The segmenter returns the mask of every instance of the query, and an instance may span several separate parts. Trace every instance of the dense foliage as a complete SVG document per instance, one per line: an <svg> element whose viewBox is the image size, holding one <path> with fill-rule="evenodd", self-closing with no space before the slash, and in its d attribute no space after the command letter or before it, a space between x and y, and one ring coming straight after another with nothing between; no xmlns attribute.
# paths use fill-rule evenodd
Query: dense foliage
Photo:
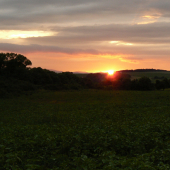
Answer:
<svg viewBox="0 0 170 170"><path fill-rule="evenodd" d="M103 89L122 90L135 90L148 91L157 89L158 90L163 90L166 88L170 88L170 79L165 78L161 79L156 79L155 78L156 82L152 82L151 79L145 76L141 77L137 79L131 79L131 76L125 72L116 72L114 75L110 76L105 73L93 73L89 74L84 78L84 82L86 86L86 87L90 88Z"/></svg>
<svg viewBox="0 0 170 170"><path fill-rule="evenodd" d="M13 99L0 99L0 169L5 170L24 170L77 170L123 170L166 170L170 169L170 117L169 113L170 105L170 91L150 91L146 92L134 91L122 91L82 90L80 91L69 91L53 92L41 91L30 96L21 97Z"/></svg>
<svg viewBox="0 0 170 170"><path fill-rule="evenodd" d="M10 53L0 53L0 97L5 97L15 95L19 95L23 93L23 92L28 94L31 91L39 89L53 90L84 89L99 89L122 90L140 90L144 91L155 90L155 89L159 90L167 88L170 88L170 80L164 77L162 78L155 76L155 82L151 81L149 77L143 76L136 79L132 79L129 72L125 72L125 70L117 72L112 76L110 76L106 73L94 73L88 74L84 77L79 77L72 73L73 72L68 72L56 73L52 71L46 69L42 69L41 67L36 68L32 68L28 67L32 64L31 61L24 56L20 54ZM143 72L143 69L138 71ZM153 72L152 68L150 71ZM144 71L149 71L148 69ZM158 72L160 70L155 70Z"/></svg>
<svg viewBox="0 0 170 170"><path fill-rule="evenodd" d="M35 68L26 67L32 64L31 61L24 56L20 54L10 53L0 53L0 95L1 97L6 96L13 94L20 94L23 92L31 91L37 89L61 90L66 89L77 89L81 88L82 84L81 79L77 77L77 76L70 72L56 73L52 71L40 68L41 67Z"/></svg>

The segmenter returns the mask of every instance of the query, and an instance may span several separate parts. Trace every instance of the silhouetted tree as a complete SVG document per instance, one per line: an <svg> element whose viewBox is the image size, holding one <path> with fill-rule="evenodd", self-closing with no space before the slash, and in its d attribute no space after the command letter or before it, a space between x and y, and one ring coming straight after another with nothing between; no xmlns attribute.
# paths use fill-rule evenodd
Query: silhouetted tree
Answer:
<svg viewBox="0 0 170 170"><path fill-rule="evenodd" d="M19 70L25 69L28 65L32 65L31 61L24 56L20 54L12 53L0 53L0 73L2 74L6 74L10 75L11 74L15 74L16 71Z"/></svg>
<svg viewBox="0 0 170 170"><path fill-rule="evenodd" d="M164 83L164 88L169 88L170 86L169 82L167 78L164 78L162 81L163 85Z"/></svg>
<svg viewBox="0 0 170 170"><path fill-rule="evenodd" d="M166 78L164 78L164 79L160 81L161 80L156 80L155 86L157 90L162 90L160 89L164 90L165 88L169 88L170 87L170 83L168 79Z"/></svg>
<svg viewBox="0 0 170 170"><path fill-rule="evenodd" d="M139 90L152 90L153 89L153 85L151 81L148 77L142 77L140 78L138 84L139 82Z"/></svg>
<svg viewBox="0 0 170 170"><path fill-rule="evenodd" d="M156 80L155 86L157 90L165 89L164 88L162 85L163 85L161 81L160 80Z"/></svg>

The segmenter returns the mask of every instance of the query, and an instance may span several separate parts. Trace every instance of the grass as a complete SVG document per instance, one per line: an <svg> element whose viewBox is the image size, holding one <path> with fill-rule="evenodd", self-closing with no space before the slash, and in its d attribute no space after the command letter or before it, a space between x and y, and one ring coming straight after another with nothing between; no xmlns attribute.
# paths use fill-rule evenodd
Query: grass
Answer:
<svg viewBox="0 0 170 170"><path fill-rule="evenodd" d="M100 169L98 170L125 169L129 170L132 169L161 169L165 170L170 168L170 163L169 159L170 155L170 105L169 101L170 97L170 91L151 91L147 92L133 91L109 91L87 90L79 91L63 91L57 92L41 91L29 96L22 96L14 99L0 99L0 165L0 169L27 169L71 170Z"/></svg>

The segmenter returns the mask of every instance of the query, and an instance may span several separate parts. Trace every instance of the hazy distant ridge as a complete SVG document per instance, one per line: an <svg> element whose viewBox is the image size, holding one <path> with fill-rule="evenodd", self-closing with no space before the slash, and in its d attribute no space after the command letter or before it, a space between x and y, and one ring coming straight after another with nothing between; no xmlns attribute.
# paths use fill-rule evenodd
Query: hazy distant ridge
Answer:
<svg viewBox="0 0 170 170"><path fill-rule="evenodd" d="M133 70L120 70L120 72L167 72L167 70L155 69L137 69Z"/></svg>

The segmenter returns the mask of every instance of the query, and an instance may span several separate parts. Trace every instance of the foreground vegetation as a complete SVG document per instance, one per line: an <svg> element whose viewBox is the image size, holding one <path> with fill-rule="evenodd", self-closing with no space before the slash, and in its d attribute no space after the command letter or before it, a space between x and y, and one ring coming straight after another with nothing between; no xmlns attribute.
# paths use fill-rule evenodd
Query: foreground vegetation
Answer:
<svg viewBox="0 0 170 170"><path fill-rule="evenodd" d="M160 74L154 74L153 80L145 76L144 70L138 70L142 76L137 79L133 77L125 71L117 72L112 76L102 73L89 74L84 77L77 76L70 72L58 73L40 68L30 68L31 61L21 54L9 53L0 53L0 170L77 170L119 170L123 169L130 170L170 169L170 118L169 114L170 106L169 102L170 96L170 91L166 90L170 87L170 79ZM163 70L153 70L148 71L159 73ZM129 72L136 75L136 71ZM167 89L164 91L157 91L163 89Z"/></svg>
<svg viewBox="0 0 170 170"><path fill-rule="evenodd" d="M124 170L166 170L170 169L170 105L169 101L170 97L170 91L150 91L146 92L134 91L109 91L95 90L65 91L51 92L42 90L31 95L8 99L0 99L0 169L27 170L87 170Z"/></svg>

